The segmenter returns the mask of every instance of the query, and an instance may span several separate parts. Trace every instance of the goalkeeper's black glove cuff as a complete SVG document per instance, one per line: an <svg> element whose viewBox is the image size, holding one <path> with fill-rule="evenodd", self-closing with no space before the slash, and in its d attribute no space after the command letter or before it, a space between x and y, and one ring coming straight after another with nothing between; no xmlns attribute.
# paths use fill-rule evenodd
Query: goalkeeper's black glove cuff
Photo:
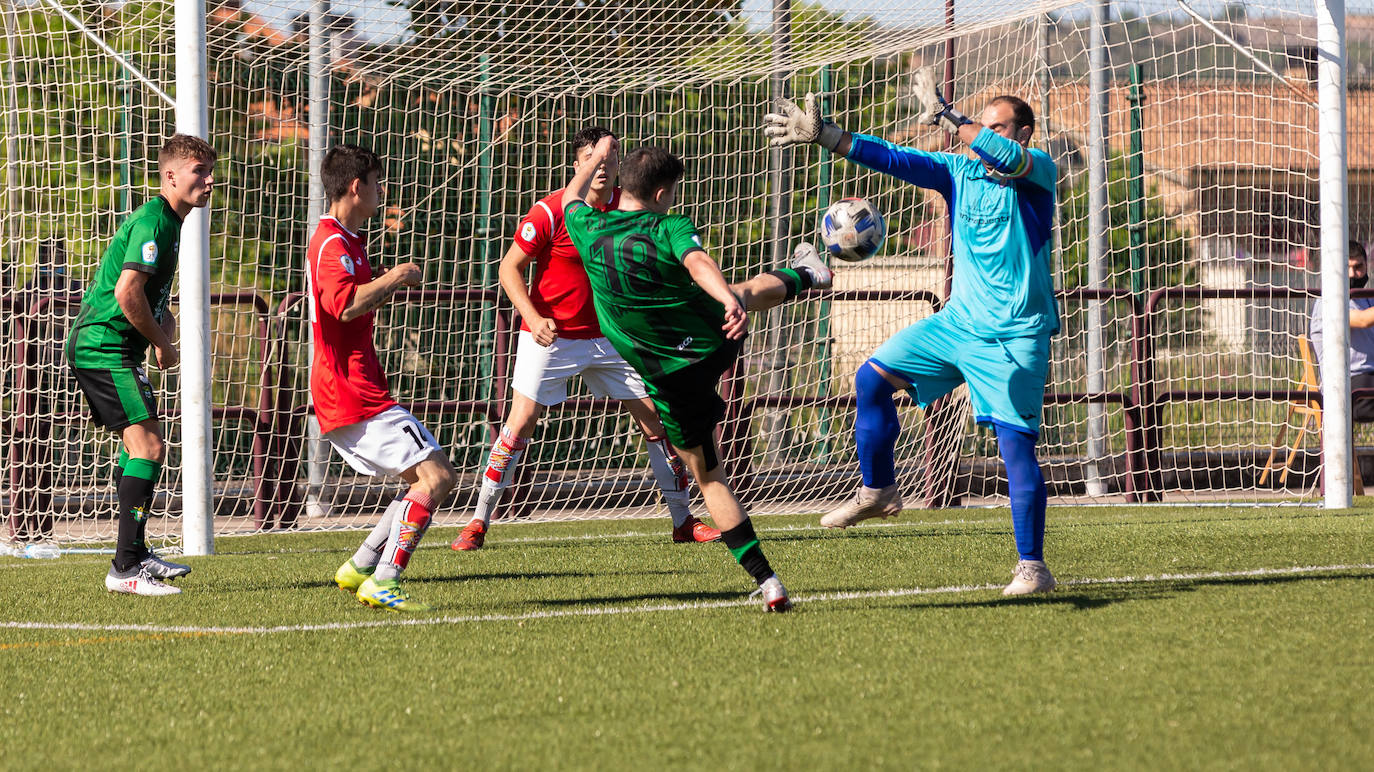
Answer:
<svg viewBox="0 0 1374 772"><path fill-rule="evenodd" d="M837 147L840 143L844 136L845 132L828 118L822 121L819 133L815 141L820 146L834 153Z"/></svg>
<svg viewBox="0 0 1374 772"><path fill-rule="evenodd" d="M950 105L946 104L939 117L955 125L955 129L964 125L972 125L973 121Z"/></svg>

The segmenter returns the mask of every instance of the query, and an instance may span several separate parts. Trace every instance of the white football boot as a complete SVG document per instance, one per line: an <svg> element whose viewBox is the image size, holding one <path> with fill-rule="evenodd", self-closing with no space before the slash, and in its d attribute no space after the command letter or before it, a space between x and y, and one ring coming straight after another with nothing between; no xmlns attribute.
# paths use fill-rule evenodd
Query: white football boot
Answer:
<svg viewBox="0 0 1374 772"><path fill-rule="evenodd" d="M804 270L811 275L814 289L831 289L833 282L833 272L823 261L816 250L811 244L803 242L795 248L791 267L800 270Z"/></svg>
<svg viewBox="0 0 1374 772"><path fill-rule="evenodd" d="M164 583L149 572L142 564L141 564L130 571L123 573L117 572L112 566L105 579L106 589L111 592L149 596L162 596L182 593L180 589Z"/></svg>
<svg viewBox="0 0 1374 772"><path fill-rule="evenodd" d="M846 528L863 520L878 517L894 517L902 511L902 500L896 484L894 484L881 489L873 489L862 485L852 499L822 517L819 523L823 526L833 528Z"/></svg>
<svg viewBox="0 0 1374 772"><path fill-rule="evenodd" d="M790 610L793 606L786 589L775 573L764 581L755 592L751 593L751 597L762 594L765 612L784 612Z"/></svg>
<svg viewBox="0 0 1374 772"><path fill-rule="evenodd" d="M1013 571L1013 580L1004 589L1002 595L1007 596L1019 596L1049 592L1055 588L1057 582L1043 561L1020 560Z"/></svg>

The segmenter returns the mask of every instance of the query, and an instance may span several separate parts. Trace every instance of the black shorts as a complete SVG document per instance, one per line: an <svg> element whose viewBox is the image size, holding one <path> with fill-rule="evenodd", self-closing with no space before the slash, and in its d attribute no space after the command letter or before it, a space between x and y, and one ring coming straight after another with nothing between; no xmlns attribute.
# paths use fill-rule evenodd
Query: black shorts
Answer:
<svg viewBox="0 0 1374 772"><path fill-rule="evenodd" d="M656 407L669 441L676 447L687 449L709 445L714 449L714 429L725 418L726 406L718 391L719 380L723 374L733 366L740 353L743 341L727 341L720 348L703 360L666 374L645 379L646 389Z"/></svg>
<svg viewBox="0 0 1374 772"><path fill-rule="evenodd" d="M158 420L160 416L152 388L143 367L133 367L102 369L73 367L71 369L92 413L92 419L95 424L117 431L129 426L151 419Z"/></svg>

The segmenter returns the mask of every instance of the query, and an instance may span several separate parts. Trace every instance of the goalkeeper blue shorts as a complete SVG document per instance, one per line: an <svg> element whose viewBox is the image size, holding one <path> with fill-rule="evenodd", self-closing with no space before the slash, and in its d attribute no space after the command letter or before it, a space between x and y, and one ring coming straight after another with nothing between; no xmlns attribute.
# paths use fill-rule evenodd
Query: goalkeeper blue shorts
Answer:
<svg viewBox="0 0 1374 772"><path fill-rule="evenodd" d="M1003 339L980 338L958 327L941 314L937 313L911 325L892 336L875 351L870 359L880 367L912 384L909 393L923 409L964 382L968 384L974 416L979 424L998 424L1038 434L1049 362L1049 334Z"/></svg>

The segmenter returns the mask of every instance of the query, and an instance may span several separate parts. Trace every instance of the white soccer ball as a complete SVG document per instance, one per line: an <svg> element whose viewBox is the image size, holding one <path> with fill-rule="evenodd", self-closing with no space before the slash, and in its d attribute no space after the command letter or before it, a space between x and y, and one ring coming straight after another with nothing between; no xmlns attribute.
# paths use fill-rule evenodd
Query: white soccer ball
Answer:
<svg viewBox="0 0 1374 772"><path fill-rule="evenodd" d="M872 257L880 250L886 235L885 221L876 207L864 198L846 198L832 204L822 216L820 224L820 236L830 254L841 260L855 262L866 260Z"/></svg>

